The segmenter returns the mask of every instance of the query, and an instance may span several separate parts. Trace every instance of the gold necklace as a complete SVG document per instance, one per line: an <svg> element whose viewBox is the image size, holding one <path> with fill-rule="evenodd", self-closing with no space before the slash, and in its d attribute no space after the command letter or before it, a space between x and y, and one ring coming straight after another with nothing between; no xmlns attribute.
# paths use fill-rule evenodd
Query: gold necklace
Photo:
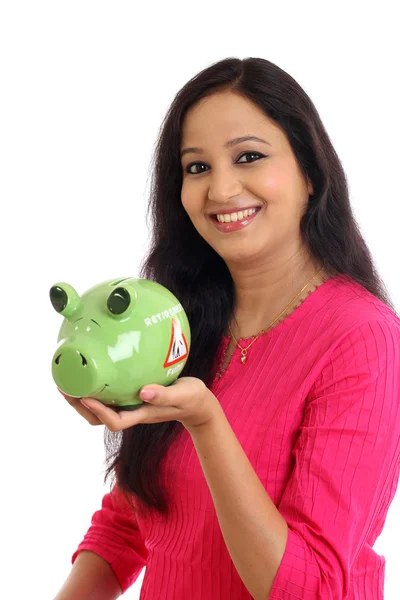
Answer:
<svg viewBox="0 0 400 600"><path fill-rule="evenodd" d="M242 364L245 364L247 360L247 352L248 350L260 336L265 334L275 323L282 315L297 299L310 284L315 277L322 271L324 267L320 267L322 268L313 276L296 296L283 310L274 320L267 328L261 330L254 338L251 342L246 348L242 348L232 331L230 324L228 323L229 330L236 344L241 351L241 360Z"/></svg>

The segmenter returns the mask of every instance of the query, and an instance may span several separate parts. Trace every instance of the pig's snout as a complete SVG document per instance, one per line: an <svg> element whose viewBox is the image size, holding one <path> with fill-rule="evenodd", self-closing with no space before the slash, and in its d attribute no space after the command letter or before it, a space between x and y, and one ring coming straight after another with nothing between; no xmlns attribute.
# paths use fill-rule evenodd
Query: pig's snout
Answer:
<svg viewBox="0 0 400 600"><path fill-rule="evenodd" d="M103 357L89 348L74 346L67 343L60 346L54 354L52 362L52 372L53 378L56 384L62 391L68 395L78 397L87 397L97 392L107 383L105 380L105 361Z"/></svg>

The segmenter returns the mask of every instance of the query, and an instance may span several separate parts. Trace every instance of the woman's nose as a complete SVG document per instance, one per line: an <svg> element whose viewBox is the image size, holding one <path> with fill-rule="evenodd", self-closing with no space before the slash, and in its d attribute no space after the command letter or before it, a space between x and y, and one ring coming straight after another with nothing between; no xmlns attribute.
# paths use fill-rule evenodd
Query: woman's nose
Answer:
<svg viewBox="0 0 400 600"><path fill-rule="evenodd" d="M224 172L225 173L213 173L210 179L208 195L208 200L216 202L226 202L231 198L241 194L243 187L242 183L235 177L228 173Z"/></svg>

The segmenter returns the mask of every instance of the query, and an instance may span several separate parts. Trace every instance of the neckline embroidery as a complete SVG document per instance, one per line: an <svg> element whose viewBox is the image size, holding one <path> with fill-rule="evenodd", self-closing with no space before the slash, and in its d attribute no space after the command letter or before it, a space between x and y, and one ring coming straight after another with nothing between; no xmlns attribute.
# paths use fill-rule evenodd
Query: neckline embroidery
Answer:
<svg viewBox="0 0 400 600"><path fill-rule="evenodd" d="M223 366L225 360L228 347L232 337L223 334L222 339L222 351L218 363L218 367L212 381L213 384L220 381L228 370L234 356L238 349L236 343L228 363L224 369ZM291 318L297 311L316 291L324 286L324 285L340 276L338 275L334 275L324 280L311 289L303 299L295 306L291 312L280 319L275 326L259 338L261 340L277 329L285 322ZM249 338L239 338L238 341L243 343L250 342L254 337ZM257 340L254 345L257 345Z"/></svg>

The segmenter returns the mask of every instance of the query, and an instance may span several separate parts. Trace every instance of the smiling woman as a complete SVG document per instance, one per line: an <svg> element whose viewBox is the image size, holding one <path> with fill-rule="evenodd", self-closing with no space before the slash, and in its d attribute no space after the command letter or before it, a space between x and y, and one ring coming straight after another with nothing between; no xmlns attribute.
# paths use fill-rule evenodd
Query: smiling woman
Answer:
<svg viewBox="0 0 400 600"><path fill-rule="evenodd" d="M286 260L290 258L302 244L300 239L299 222L307 207L308 199L313 193L313 186L302 173L285 132L256 105L246 97L230 88L202 99L187 111L182 126L182 146L181 155L183 178L181 194L182 204L198 232L218 254L222 255L231 272L240 252L241 261L256 256L258 261L263 261L286 242ZM245 135L238 135L241 131L252 132ZM222 236L217 232L233 234L228 236Z"/></svg>
<svg viewBox="0 0 400 600"><path fill-rule="evenodd" d="M312 101L291 75L262 58L228 59L215 63L194 77L179 91L166 116L157 146L149 208L153 224L151 249L143 264L142 275L165 286L180 300L192 328L192 349L180 378L170 387L150 385L141 394L145 404L133 413L116 413L87 398L78 410L93 423L105 423L109 476L114 476L113 487L94 514L90 528L73 555L72 576L56 600L72 599L82 581L82 573L93 573L93 552L104 559L98 573L112 585L124 592L147 566L140 600L227 600L323 600L327 599L382 600L385 559L372 550L397 487L400 465L400 323L351 210L345 173Z"/></svg>

